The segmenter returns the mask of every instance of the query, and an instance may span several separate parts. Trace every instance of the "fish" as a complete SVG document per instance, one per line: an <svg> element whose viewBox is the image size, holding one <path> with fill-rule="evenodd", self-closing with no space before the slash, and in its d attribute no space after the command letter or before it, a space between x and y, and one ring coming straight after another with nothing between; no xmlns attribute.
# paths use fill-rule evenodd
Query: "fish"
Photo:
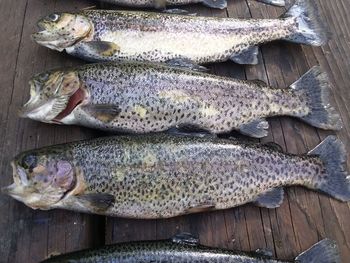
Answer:
<svg viewBox="0 0 350 263"><path fill-rule="evenodd" d="M127 218L144 219L169 218L187 214L232 208L248 203L253 203L260 207L277 208L283 201L283 187L287 186L298 185L322 192L334 198L345 202L350 200L350 177L344 168L346 153L342 142L334 136L329 136L315 148L305 155L294 155L285 153L274 145L263 145L251 142L242 143L238 140L221 138L203 134L192 136L161 134L154 135L128 135L105 137L90 140L74 142L27 151L16 156L12 162L14 183L1 191L32 208L44 210L55 209L66 209L80 212Z"/></svg>
<svg viewBox="0 0 350 263"><path fill-rule="evenodd" d="M319 66L315 66L287 89L280 89L272 88L263 82L239 80L157 63L124 62L116 63L91 64L69 69L60 69L42 73L34 76L30 82L30 98L20 111L20 116L44 122L71 125L79 125L111 132L144 133L183 130L202 130L214 134L226 133L235 130L252 137L260 138L267 135L269 126L266 117L284 115L296 117L316 127L324 129L339 130L342 126L341 118L334 108L330 106L329 97L330 88L327 74L322 72Z"/></svg>
<svg viewBox="0 0 350 263"><path fill-rule="evenodd" d="M271 19L242 19L180 15L150 12L134 11L99 10L86 10L76 13L54 13L39 20L38 24L39 32L32 34L32 39L39 44L54 50L63 51L91 62L114 61L138 61L159 62L178 65L201 64L231 60L240 64L258 64L258 45L275 40L282 40L316 46L324 45L328 40L329 34L320 16L315 2L308 0L298 0L281 18Z"/></svg>
<svg viewBox="0 0 350 263"><path fill-rule="evenodd" d="M177 263L198 262L235 263L239 262L244 263L285 263L289 262L308 263L340 263L340 256L336 242L329 239L324 239L318 242L291 261L285 261L276 259L261 250L252 252L247 252L225 249L208 247L200 244L198 239L187 233L180 233L168 240L129 242L106 246L96 249L89 249L70 253L53 257L41 262L45 263L96 262L105 263L109 262L128 263L144 262L142 263L161 262Z"/></svg>
<svg viewBox="0 0 350 263"><path fill-rule="evenodd" d="M227 7L227 0L99 0L102 2L114 4L123 6L143 8L145 7L149 8L164 9L168 6L173 6L200 3L208 7L213 8L223 9ZM281 6L285 6L285 0L256 0L263 3L283 7Z"/></svg>

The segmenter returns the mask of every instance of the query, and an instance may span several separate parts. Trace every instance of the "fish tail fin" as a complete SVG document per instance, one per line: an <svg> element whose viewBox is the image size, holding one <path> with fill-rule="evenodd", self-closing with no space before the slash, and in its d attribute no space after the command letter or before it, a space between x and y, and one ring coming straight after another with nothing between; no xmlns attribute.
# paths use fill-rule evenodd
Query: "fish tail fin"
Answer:
<svg viewBox="0 0 350 263"><path fill-rule="evenodd" d="M284 39L291 42L311 45L318 46L324 45L329 40L330 36L330 32L324 24L320 15L317 5L315 1L305 0L296 0L295 4L282 16L283 18L292 17L296 18L297 24L297 29L295 33L288 37Z"/></svg>
<svg viewBox="0 0 350 263"><path fill-rule="evenodd" d="M301 97L306 99L306 104L309 109L309 113L304 116L296 116L315 127L332 130L340 130L342 127L342 121L340 115L336 111L330 104L329 96L330 92L330 85L327 74L321 71L319 66L315 66L306 73L298 80L291 85L290 88L294 89L297 93L301 94Z"/></svg>
<svg viewBox="0 0 350 263"><path fill-rule="evenodd" d="M309 155L315 155L319 157L323 163L325 170L326 175L323 174L314 178L313 187L317 190L319 190L335 198L342 201L350 201L350 177L345 170L344 165L346 158L346 153L345 148L342 142L334 136L329 136L307 154Z"/></svg>
<svg viewBox="0 0 350 263"><path fill-rule="evenodd" d="M329 239L323 239L317 243L312 246L312 247L305 251L295 258L295 262L304 263L330 263L328 262L336 263L340 263L340 256L336 242Z"/></svg>

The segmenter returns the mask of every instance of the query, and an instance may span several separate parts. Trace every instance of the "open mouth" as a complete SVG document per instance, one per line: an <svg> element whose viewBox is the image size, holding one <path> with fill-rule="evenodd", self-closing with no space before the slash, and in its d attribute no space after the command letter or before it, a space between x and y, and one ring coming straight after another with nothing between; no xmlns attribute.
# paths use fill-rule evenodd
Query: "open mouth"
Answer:
<svg viewBox="0 0 350 263"><path fill-rule="evenodd" d="M23 118L30 118L32 119L50 123L50 122L55 123L61 124L63 119L69 115L81 104L82 104L87 97L86 91L82 88L78 88L69 98L63 98L63 102L56 99L49 100L45 103L41 103L37 104L33 99L30 99L23 107L19 112L19 116Z"/></svg>

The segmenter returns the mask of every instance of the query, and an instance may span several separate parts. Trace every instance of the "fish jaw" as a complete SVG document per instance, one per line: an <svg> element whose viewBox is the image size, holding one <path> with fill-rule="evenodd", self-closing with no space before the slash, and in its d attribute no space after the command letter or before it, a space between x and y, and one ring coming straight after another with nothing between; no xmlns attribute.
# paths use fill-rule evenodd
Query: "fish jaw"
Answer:
<svg viewBox="0 0 350 263"><path fill-rule="evenodd" d="M67 42L63 43L59 41L60 36L58 35L50 34L49 32L45 31L40 31L42 32L34 33L31 36L31 37L33 41L42 46L44 46L50 49L55 50L61 52L64 50L66 45L69 45L69 42Z"/></svg>
<svg viewBox="0 0 350 263"><path fill-rule="evenodd" d="M52 122L52 120L55 116L50 115L50 113L54 104L54 102L53 100L36 108L29 109L31 108L24 106L19 112L19 117L24 118L29 118L34 120L39 121L50 123Z"/></svg>

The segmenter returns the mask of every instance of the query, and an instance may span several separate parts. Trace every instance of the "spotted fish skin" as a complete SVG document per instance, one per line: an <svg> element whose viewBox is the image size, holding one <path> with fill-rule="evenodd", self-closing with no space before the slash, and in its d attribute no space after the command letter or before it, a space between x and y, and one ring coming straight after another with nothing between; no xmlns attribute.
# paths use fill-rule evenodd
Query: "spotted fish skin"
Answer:
<svg viewBox="0 0 350 263"><path fill-rule="evenodd" d="M297 23L295 18L275 19L265 19L261 20L255 19L244 20L227 18L199 17L186 16L141 12L125 11L87 10L81 14L88 18L94 27L91 41L103 41L117 44L120 50L111 56L102 56L80 52L79 44L68 49L68 53L84 57L94 61L113 61L124 60L143 61L164 62L180 58L189 59L195 63L207 63L217 61L226 61L234 54L238 54L249 47L290 36L297 31Z"/></svg>
<svg viewBox="0 0 350 263"><path fill-rule="evenodd" d="M241 19L210 17L189 16L150 12L130 11L98 10L86 10L79 13L70 13L52 14L40 20L38 24L41 31L33 34L32 37L37 43L52 49L60 51L64 50L70 54L80 57L89 61L145 61L173 63L180 60L197 64L225 61L229 59L241 64L257 64L258 45L275 40L283 40L317 46L325 44L328 40L327 32L318 13L316 4L312 1L304 0L297 0L293 6L281 18L271 19ZM223 0L213 1L213 3L223 2Z"/></svg>
<svg viewBox="0 0 350 263"><path fill-rule="evenodd" d="M52 258L45 261L42 263L65 263L72 262L72 260L77 263L92 263L115 262L121 263L138 262L151 263L170 262L185 263L190 262L221 263L283 263L288 261L282 261L271 259L256 253L246 253L242 252L216 248L211 248L203 246L192 246L184 244L177 244L170 241L145 241L143 242L123 243L106 247L99 249L76 252Z"/></svg>
<svg viewBox="0 0 350 263"><path fill-rule="evenodd" d="M220 139L212 136L197 137L189 136L174 136L160 134L156 135L107 137L48 147L30 151L18 155L13 162L15 184L4 190L15 198L34 208L45 209L59 208L105 215L132 218L166 218L203 211L229 208L256 201L259 205L267 207L278 207L282 201L283 193L278 189L283 186L298 185L322 191L342 201L350 201L350 183L343 166L345 158L344 146L335 137L329 137L308 155L299 156L286 154L273 148L250 143L242 144L235 140Z"/></svg>
<svg viewBox="0 0 350 263"><path fill-rule="evenodd" d="M115 205L102 213L107 215L131 218L166 218L188 213L210 209L222 209L238 206L255 200L259 194L275 187L286 185L314 185L313 178L318 175L322 176L324 167L319 158L300 156L293 156L269 149L246 145L241 145L234 141L206 138L169 137L165 135L160 136L120 137L105 138L68 145L76 166L81 167L85 182L87 187L84 193L108 193L115 196ZM57 206L65 207L65 200Z"/></svg>
<svg viewBox="0 0 350 263"><path fill-rule="evenodd" d="M119 131L137 133L143 133L164 131L174 127L193 126L214 133L224 133L235 129L254 137L265 137L268 124L263 119L270 116L285 115L299 117L307 116L313 111L313 107L304 92L292 89L274 89L264 84L240 80L155 64L133 63L105 63L103 64L92 64L69 70L64 74L69 76L76 75L80 86L87 94L82 103L74 108L68 115L55 121L64 124L80 125L110 131ZM256 134L249 131L244 131L244 125L255 122L255 120L267 126L257 128L262 131ZM313 123L314 126L325 128L335 128L335 126L325 127ZM57 76L56 72L51 72L51 76ZM310 85L305 85L306 88L311 90ZM326 100L327 108L331 109ZM314 71L319 71L315 67ZM338 120L339 116L335 115Z"/></svg>
<svg viewBox="0 0 350 263"><path fill-rule="evenodd" d="M216 76L203 73L159 65L127 63L110 64L90 64L74 70L79 77L80 83L88 93L87 99L82 105L75 108L70 115L60 121L60 123L81 125L94 128L113 131L125 131L137 133L158 132L177 126L192 125L216 133L228 132L234 129L238 129L243 124L253 120L269 116L282 115L302 116L308 114L309 109L304 96L286 89L274 89L251 82ZM116 113L106 119L97 114L98 105L107 105L107 109L116 108Z"/></svg>

